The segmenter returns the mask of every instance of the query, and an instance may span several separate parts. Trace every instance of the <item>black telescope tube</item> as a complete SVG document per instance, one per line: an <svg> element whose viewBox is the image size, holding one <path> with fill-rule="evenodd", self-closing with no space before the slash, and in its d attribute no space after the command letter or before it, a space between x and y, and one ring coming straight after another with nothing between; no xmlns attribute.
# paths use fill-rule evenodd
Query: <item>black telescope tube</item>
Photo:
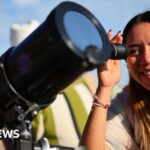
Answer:
<svg viewBox="0 0 150 150"><path fill-rule="evenodd" d="M83 56L83 51L80 55L75 52L76 50L71 49L63 38L64 35L59 31L62 29L58 29L58 24L61 20L60 16L64 13L70 9L81 12L83 11L85 16L91 14L89 11L77 4L69 2L67 2L57 6L49 15L43 23L25 39L25 40L15 47L13 47L8 50L1 56L0 63L0 95L1 99L0 101L0 105L2 109L8 109L8 107L14 103L22 105L25 107L31 103L38 103L42 108L53 102L55 96L65 88L84 72L92 68L93 64L89 63ZM66 11L63 6L67 7Z"/></svg>
<svg viewBox="0 0 150 150"><path fill-rule="evenodd" d="M56 95L63 90L81 75L81 74L94 68L101 64L111 57L113 59L119 59L123 58L124 54L126 55L125 47L120 45L115 44L114 47L109 41L107 35L101 24L98 21L88 10L81 6L75 3L71 2L65 2L58 5L48 16L44 22L23 41L18 45L9 49L1 56L0 61L0 109L7 109L15 103L23 107L27 107L34 103L35 103L42 107L46 107L48 105L53 102ZM96 41L101 42L101 46L91 45L90 40L87 44L85 50L81 50L78 46L69 36L66 32L66 28L64 26L64 17L66 13L71 12L69 11L77 12L77 14L81 14L80 17L86 18L87 22L90 22L93 26L101 40ZM83 41L89 37L83 34ZM79 22L80 26L84 22Z"/></svg>
<svg viewBox="0 0 150 150"><path fill-rule="evenodd" d="M12 89L8 90L8 85L16 89L17 93L16 97L13 97L13 100L18 99L17 96L19 94L27 100L32 102L36 102L42 105L52 102L54 96L55 96L78 76L82 73L88 68L82 68L82 62L83 60L70 51L59 37L57 31L54 27L48 26L47 20L35 31L19 45L11 49L6 53L2 57L3 70L1 76L5 74L9 82L4 87L4 83L0 85L1 93L1 98L0 105L6 102L7 103L12 99L9 94ZM48 24L53 24L53 20L52 22ZM2 100L5 99L5 101Z"/></svg>

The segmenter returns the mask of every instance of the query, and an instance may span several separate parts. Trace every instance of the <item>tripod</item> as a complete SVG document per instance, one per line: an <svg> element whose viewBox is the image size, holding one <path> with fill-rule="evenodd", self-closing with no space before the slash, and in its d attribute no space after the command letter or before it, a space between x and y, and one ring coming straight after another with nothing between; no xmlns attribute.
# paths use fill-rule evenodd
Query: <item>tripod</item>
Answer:
<svg viewBox="0 0 150 150"><path fill-rule="evenodd" d="M47 139L45 138L42 139L37 142L36 143L32 141L32 127L31 122L33 119L37 114L40 109L38 105L34 103L35 104L30 105L27 110L24 110L21 106L17 105L13 105L10 109L7 110L3 116L4 123L3 128L2 130L6 131L6 132L10 130L11 131L16 131L20 132L17 134L20 136L15 137L13 132L10 138L5 140L7 141L8 139L11 149L12 150L50 150L49 144Z"/></svg>
<svg viewBox="0 0 150 150"><path fill-rule="evenodd" d="M38 142L33 142L32 139L32 129L31 120L37 115L39 108L40 107L36 104L32 104L26 111L22 111L21 107L19 106L15 107L15 109L19 115L18 114L17 121L16 121L11 124L15 124L15 128L19 129L20 133L19 136L20 134L19 138L14 139L12 146L13 148L11 149L16 150L85 150L85 148L76 148L66 147L55 145L49 145L49 143L47 139L45 138L40 139ZM19 123L19 125L16 124Z"/></svg>

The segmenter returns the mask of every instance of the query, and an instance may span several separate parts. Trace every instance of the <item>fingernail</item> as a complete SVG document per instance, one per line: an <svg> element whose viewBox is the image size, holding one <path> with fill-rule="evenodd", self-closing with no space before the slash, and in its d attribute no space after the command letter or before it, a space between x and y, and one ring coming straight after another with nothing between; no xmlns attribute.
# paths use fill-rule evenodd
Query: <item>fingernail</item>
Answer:
<svg viewBox="0 0 150 150"><path fill-rule="evenodd" d="M111 29L110 28L108 32L111 32L113 30Z"/></svg>
<svg viewBox="0 0 150 150"><path fill-rule="evenodd" d="M118 34L122 32L120 31L118 31Z"/></svg>

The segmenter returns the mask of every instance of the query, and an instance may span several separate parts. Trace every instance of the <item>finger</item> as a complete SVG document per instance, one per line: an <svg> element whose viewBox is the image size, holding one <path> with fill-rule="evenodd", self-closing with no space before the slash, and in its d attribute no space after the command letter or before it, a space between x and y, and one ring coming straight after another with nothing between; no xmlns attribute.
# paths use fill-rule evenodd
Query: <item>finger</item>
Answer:
<svg viewBox="0 0 150 150"><path fill-rule="evenodd" d="M117 65L121 65L121 61L119 60L114 60L114 64Z"/></svg>
<svg viewBox="0 0 150 150"><path fill-rule="evenodd" d="M109 70L111 70L113 68L118 68L119 67L120 69L120 60L111 60L107 61L107 69ZM110 69L108 69L108 68L109 68Z"/></svg>
<svg viewBox="0 0 150 150"><path fill-rule="evenodd" d="M122 43L123 38L120 31L112 38L111 42L114 43Z"/></svg>
<svg viewBox="0 0 150 150"><path fill-rule="evenodd" d="M123 35L122 37L121 33L118 33L118 39L117 43L122 43L123 39Z"/></svg>
<svg viewBox="0 0 150 150"><path fill-rule="evenodd" d="M113 30L109 29L108 34L107 32L109 40L111 40L112 36L112 31Z"/></svg>
<svg viewBox="0 0 150 150"><path fill-rule="evenodd" d="M116 60L108 59L108 60L104 62L101 68L103 68L103 70L108 70L106 71L110 70L110 67L111 69L114 64L114 61Z"/></svg>

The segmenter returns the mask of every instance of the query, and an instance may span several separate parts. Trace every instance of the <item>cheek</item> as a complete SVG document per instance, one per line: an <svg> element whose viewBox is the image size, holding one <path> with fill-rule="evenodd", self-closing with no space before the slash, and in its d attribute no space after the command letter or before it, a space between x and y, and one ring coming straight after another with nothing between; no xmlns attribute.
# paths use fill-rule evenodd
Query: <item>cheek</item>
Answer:
<svg viewBox="0 0 150 150"><path fill-rule="evenodd" d="M126 61L127 62L127 66L129 70L134 68L134 67L136 64L136 58L134 57L128 57Z"/></svg>

